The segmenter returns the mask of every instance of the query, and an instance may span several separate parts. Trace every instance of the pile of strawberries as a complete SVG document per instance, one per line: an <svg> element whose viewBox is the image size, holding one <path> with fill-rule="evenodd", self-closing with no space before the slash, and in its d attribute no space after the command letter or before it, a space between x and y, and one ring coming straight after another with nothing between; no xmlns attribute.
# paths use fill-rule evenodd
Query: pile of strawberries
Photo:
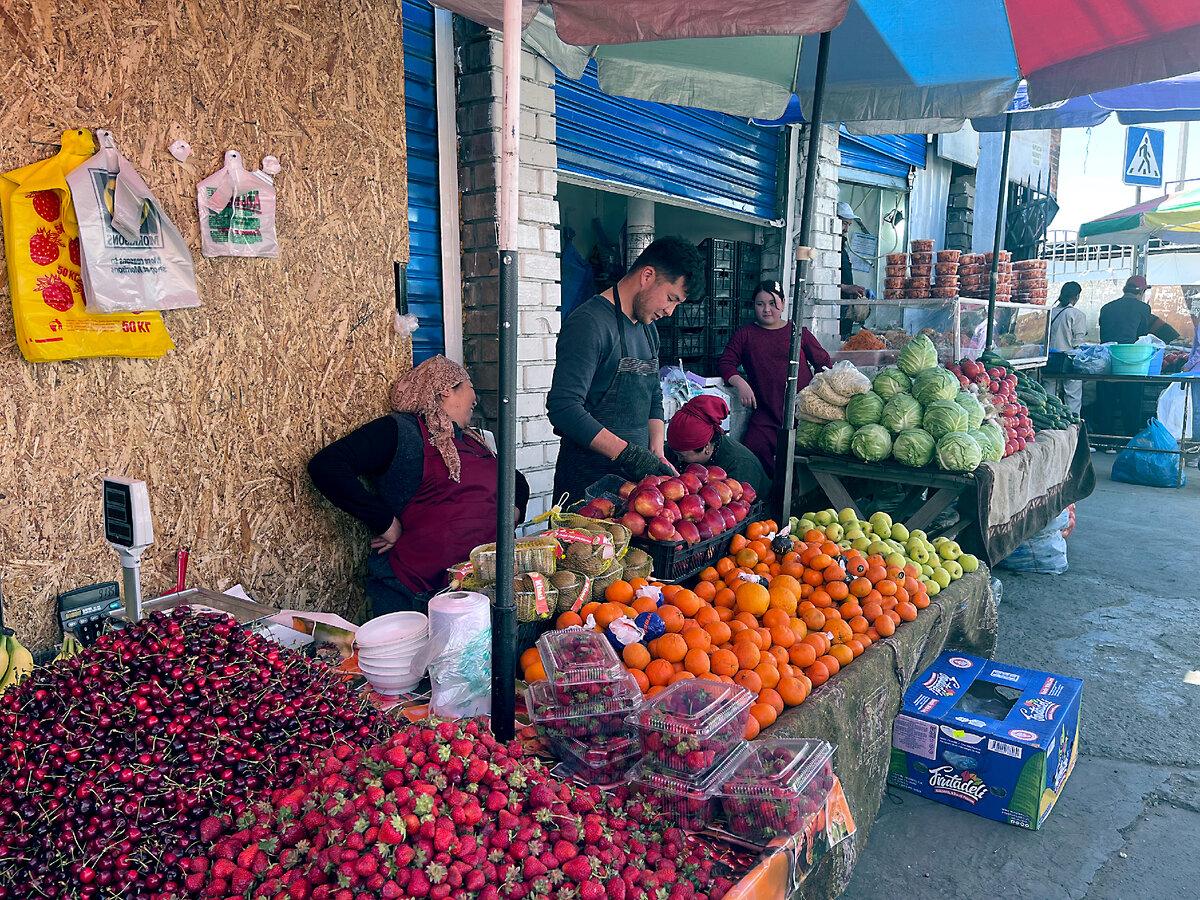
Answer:
<svg viewBox="0 0 1200 900"><path fill-rule="evenodd" d="M212 853L183 860L188 895L220 898L247 897L274 900L357 900L361 898L559 898L577 900L680 900L722 897L751 860L738 857L718 859L711 845L691 839L662 820L650 805L557 781L517 743L499 744L481 720L425 722L400 729L391 738L364 751L341 746L324 757L302 781L251 807L216 840Z"/></svg>

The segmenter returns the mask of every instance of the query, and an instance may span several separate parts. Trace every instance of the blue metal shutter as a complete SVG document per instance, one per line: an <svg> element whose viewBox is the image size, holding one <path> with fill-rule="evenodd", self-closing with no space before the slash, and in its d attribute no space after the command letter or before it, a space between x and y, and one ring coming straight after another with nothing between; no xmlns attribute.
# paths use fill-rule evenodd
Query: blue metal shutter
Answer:
<svg viewBox="0 0 1200 900"><path fill-rule="evenodd" d="M843 126L840 130L839 146L842 167L878 174L906 178L912 166L924 168L926 160L926 136L921 134L881 135L852 135Z"/></svg>
<svg viewBox="0 0 1200 900"><path fill-rule="evenodd" d="M418 317L421 326L414 335L413 351L414 364L444 351L437 132L434 68L433 8L427 0L403 0L403 45L405 60L405 96L409 234L408 299L410 312Z"/></svg>
<svg viewBox="0 0 1200 900"><path fill-rule="evenodd" d="M605 95L600 91L593 62L578 82L559 74L556 83L557 144L559 170L598 180L687 200L713 209L759 220L778 219L778 172L781 130L760 127L724 114Z"/></svg>

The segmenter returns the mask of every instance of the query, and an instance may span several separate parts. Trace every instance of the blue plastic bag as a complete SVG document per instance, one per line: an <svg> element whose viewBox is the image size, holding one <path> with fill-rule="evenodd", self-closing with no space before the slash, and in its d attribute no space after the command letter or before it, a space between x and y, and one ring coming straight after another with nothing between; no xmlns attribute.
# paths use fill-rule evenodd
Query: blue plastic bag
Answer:
<svg viewBox="0 0 1200 900"><path fill-rule="evenodd" d="M1068 570L1067 545L1063 532L1070 525L1070 514L1068 510L1064 510L1044 528L1016 548L1011 555L999 564L1004 568L1023 573L1062 574Z"/></svg>
<svg viewBox="0 0 1200 900"><path fill-rule="evenodd" d="M1178 451L1179 444L1162 422L1156 418L1152 418L1145 429L1133 438L1124 450L1119 453L1112 467L1111 478L1115 481L1155 487L1176 488L1184 486L1186 478ZM1166 450L1174 453L1154 452Z"/></svg>

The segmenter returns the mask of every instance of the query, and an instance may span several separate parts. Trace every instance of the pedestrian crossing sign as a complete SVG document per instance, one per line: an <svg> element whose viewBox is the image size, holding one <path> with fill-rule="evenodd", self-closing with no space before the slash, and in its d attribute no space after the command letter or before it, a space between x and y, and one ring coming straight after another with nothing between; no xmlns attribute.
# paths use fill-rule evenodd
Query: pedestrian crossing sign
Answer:
<svg viewBox="0 0 1200 900"><path fill-rule="evenodd" d="M1163 184L1163 167L1164 131L1160 129L1145 128L1138 126L1128 126L1126 137L1126 147L1124 157L1123 182L1129 185L1161 188Z"/></svg>

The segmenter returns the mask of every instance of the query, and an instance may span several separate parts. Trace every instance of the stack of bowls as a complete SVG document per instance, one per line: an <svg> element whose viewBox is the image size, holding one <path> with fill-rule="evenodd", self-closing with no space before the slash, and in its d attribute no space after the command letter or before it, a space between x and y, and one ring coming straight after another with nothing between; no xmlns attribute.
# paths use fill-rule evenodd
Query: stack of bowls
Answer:
<svg viewBox="0 0 1200 900"><path fill-rule="evenodd" d="M424 614L412 611L404 611L384 615L371 620L359 628L356 637L360 670L374 689L381 694L393 696L413 690L424 675L424 667L413 664L429 642L429 622Z"/></svg>

